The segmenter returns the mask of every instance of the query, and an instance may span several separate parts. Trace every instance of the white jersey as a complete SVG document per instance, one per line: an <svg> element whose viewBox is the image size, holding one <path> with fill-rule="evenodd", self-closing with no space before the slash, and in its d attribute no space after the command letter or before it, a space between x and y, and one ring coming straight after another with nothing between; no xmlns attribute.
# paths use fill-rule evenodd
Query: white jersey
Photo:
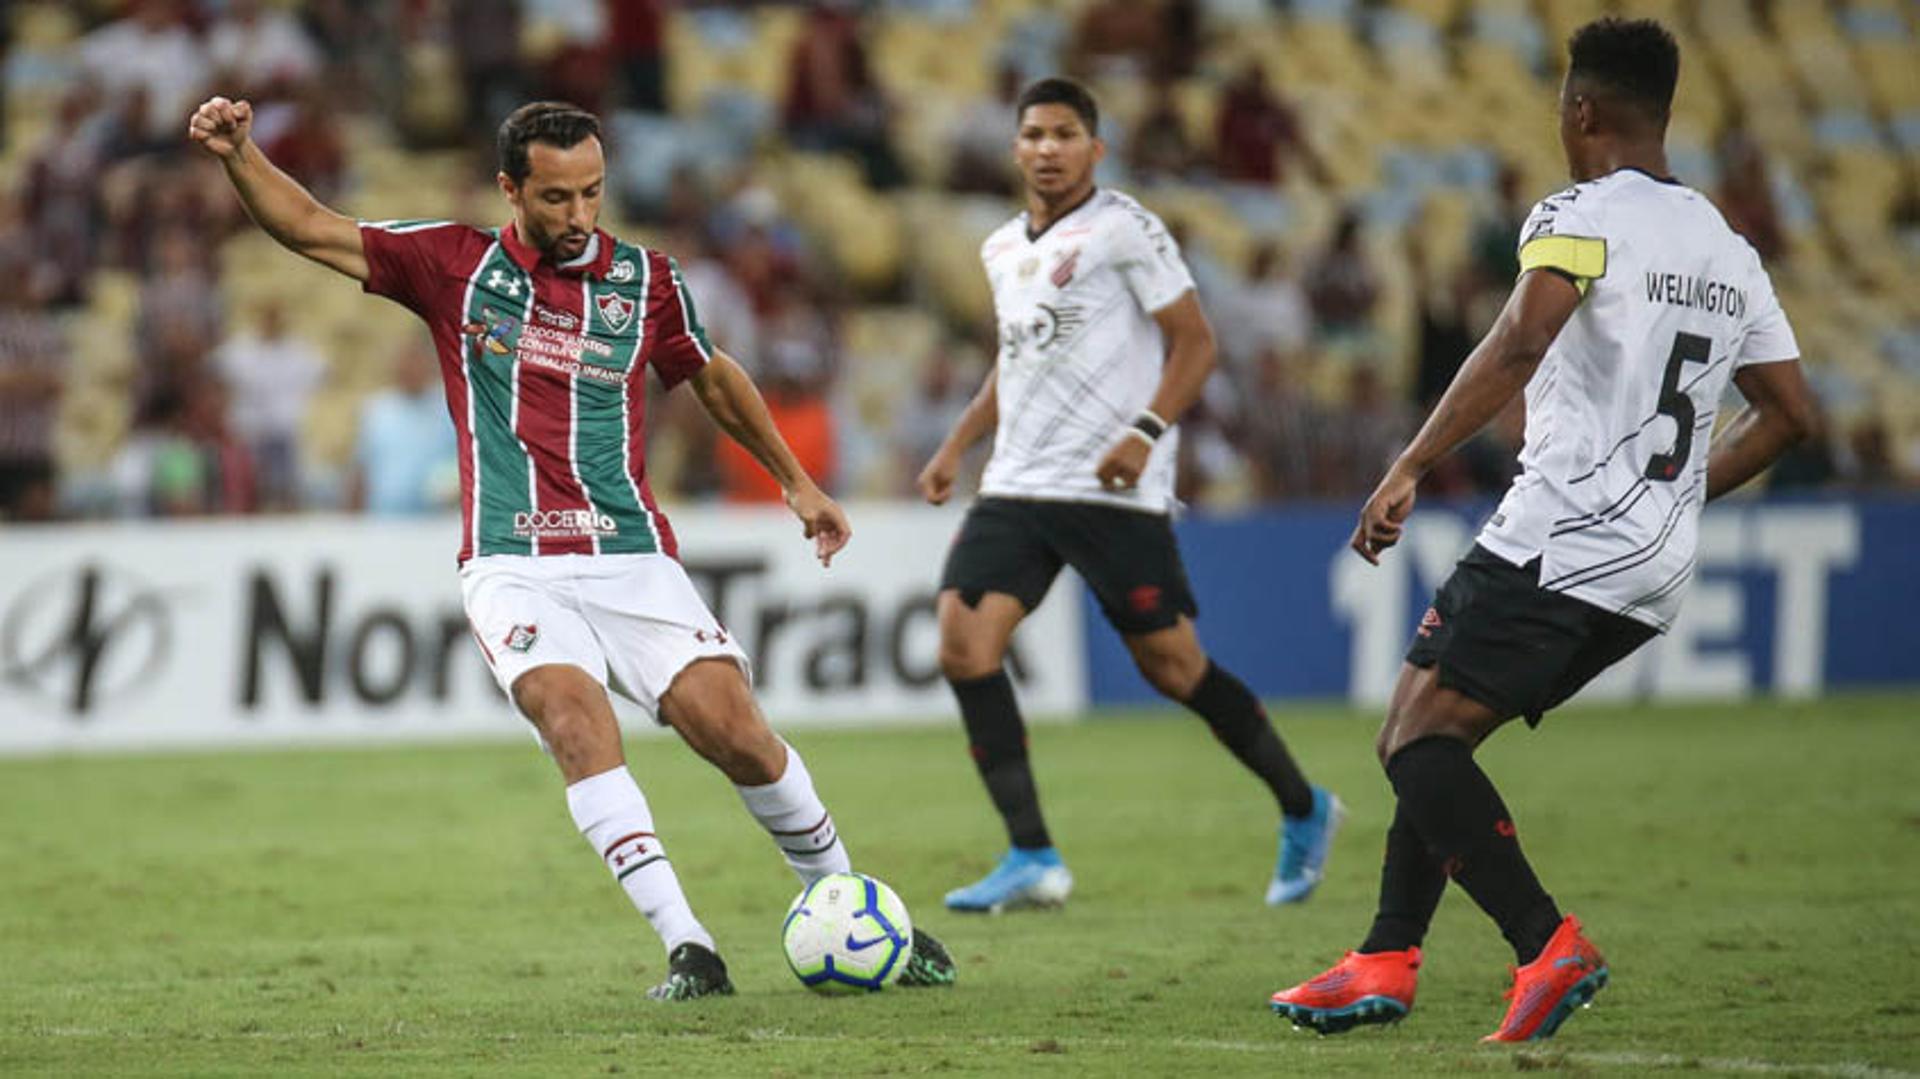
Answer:
<svg viewBox="0 0 1920 1079"><path fill-rule="evenodd" d="M1127 195L1101 188L1038 236L1030 236L1025 212L988 236L980 253L991 286L999 332L997 379L998 421L993 453L982 478L982 495L1100 503L1164 514L1172 509L1178 432L1170 428L1155 444L1135 490L1104 491L1095 475L1098 463L1157 392L1165 360L1165 341L1153 316L1195 286L1177 246L1160 219Z"/></svg>
<svg viewBox="0 0 1920 1079"><path fill-rule="evenodd" d="M1664 630L1672 624L1694 565L1698 517L1704 501L1708 447L1718 405L1733 372L1744 365L1797 359L1798 346L1758 256L1699 191L1630 168L1575 186L1540 201L1527 220L1519 242L1522 271L1544 267L1571 278L1586 294L1526 387L1526 428L1521 473L1478 538L1481 545L1517 565L1541 557L1540 585Z"/></svg>

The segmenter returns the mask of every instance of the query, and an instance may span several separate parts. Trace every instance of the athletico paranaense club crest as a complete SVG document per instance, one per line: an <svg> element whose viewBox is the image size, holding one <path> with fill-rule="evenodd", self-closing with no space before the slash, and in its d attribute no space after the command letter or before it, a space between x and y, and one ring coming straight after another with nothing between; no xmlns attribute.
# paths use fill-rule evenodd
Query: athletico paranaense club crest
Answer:
<svg viewBox="0 0 1920 1079"><path fill-rule="evenodd" d="M607 327L614 332L623 332L631 320L636 310L636 303L616 293L610 292L595 295L595 303Z"/></svg>
<svg viewBox="0 0 1920 1079"><path fill-rule="evenodd" d="M1072 281L1077 264L1079 249L1075 248L1064 255L1056 264L1050 276L1051 283L1057 288L1063 289Z"/></svg>

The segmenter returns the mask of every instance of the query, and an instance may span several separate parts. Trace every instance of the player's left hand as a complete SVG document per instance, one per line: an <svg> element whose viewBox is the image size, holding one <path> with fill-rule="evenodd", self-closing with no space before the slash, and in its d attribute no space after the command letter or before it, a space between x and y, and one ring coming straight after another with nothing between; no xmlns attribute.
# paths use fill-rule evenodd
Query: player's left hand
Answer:
<svg viewBox="0 0 1920 1079"><path fill-rule="evenodd" d="M788 491L785 497L786 505L803 523L805 537L815 541L816 555L823 566L830 565L833 556L847 544L851 536L850 524L843 510L817 486L810 484L804 487Z"/></svg>
<svg viewBox="0 0 1920 1079"><path fill-rule="evenodd" d="M1096 475L1103 490L1113 492L1129 491L1136 487L1149 458L1151 446L1139 437L1124 436L1105 455L1097 467Z"/></svg>
<svg viewBox="0 0 1920 1079"><path fill-rule="evenodd" d="M1350 541L1350 547L1371 564L1378 565L1380 553L1397 543L1403 530L1403 526L1413 507L1419 476L1395 463L1362 508L1359 522Z"/></svg>

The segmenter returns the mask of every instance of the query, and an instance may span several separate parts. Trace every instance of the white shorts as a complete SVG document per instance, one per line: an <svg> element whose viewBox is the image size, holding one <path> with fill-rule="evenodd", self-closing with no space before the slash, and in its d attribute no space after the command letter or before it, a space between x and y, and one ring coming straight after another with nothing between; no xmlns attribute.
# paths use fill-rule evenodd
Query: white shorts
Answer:
<svg viewBox="0 0 1920 1079"><path fill-rule="evenodd" d="M750 661L729 632L715 620L679 562L663 554L568 555L540 556L492 555L470 559L460 570L465 610L494 676L511 701L514 681L528 670L551 663L578 666L604 686L622 694L658 718L659 700L679 673L696 660L708 657L730 658L750 680Z"/></svg>

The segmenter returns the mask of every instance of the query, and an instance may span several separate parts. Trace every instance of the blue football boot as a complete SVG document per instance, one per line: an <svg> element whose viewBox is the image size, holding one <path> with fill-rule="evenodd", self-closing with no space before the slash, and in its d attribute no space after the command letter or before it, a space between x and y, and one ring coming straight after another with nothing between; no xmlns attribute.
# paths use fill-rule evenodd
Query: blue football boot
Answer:
<svg viewBox="0 0 1920 1079"><path fill-rule="evenodd" d="M1308 898L1324 876L1324 868L1333 839L1345 817L1344 805L1329 791L1316 786L1312 788L1314 809L1306 817L1283 817L1276 868L1265 897L1267 905L1280 905L1301 902Z"/></svg>
<svg viewBox="0 0 1920 1079"><path fill-rule="evenodd" d="M952 911L991 913L1029 907L1058 907L1064 904L1072 888L1072 876L1054 847L1034 849L1011 848L992 872L978 882L950 892L945 897L945 906Z"/></svg>

